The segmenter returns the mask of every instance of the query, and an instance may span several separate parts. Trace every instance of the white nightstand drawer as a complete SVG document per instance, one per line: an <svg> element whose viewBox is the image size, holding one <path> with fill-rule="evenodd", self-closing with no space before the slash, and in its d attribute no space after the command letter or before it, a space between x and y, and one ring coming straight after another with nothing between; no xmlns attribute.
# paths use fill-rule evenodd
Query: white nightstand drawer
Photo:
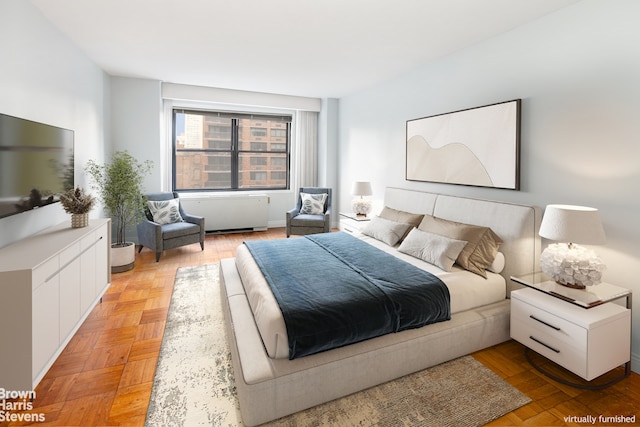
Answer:
<svg viewBox="0 0 640 427"><path fill-rule="evenodd" d="M343 231L351 233L359 233L359 229L357 224L355 221L342 219L340 222L340 230Z"/></svg>
<svg viewBox="0 0 640 427"><path fill-rule="evenodd" d="M354 234L359 234L363 228L368 225L370 221L370 217L357 217L356 214L350 213L340 213L339 227L341 231L348 232Z"/></svg>
<svg viewBox="0 0 640 427"><path fill-rule="evenodd" d="M511 302L512 306L511 314L512 322L519 322L523 324L530 333L550 343L562 343L575 348L583 352L586 352L587 340L587 330L564 319L518 299L513 298Z"/></svg>
<svg viewBox="0 0 640 427"><path fill-rule="evenodd" d="M536 329L530 329L530 322L524 323L512 317L511 328L511 336L512 338L558 364L583 377L587 375L587 355L586 346L581 349L571 345L559 338L557 334L547 334L543 331Z"/></svg>

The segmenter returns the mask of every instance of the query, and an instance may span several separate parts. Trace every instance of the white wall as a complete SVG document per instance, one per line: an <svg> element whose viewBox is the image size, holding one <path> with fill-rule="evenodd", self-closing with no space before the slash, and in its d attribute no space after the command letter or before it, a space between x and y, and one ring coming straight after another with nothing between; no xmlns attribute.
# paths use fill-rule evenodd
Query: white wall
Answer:
<svg viewBox="0 0 640 427"><path fill-rule="evenodd" d="M21 0L1 0L0 5L0 57L2 61L0 68L0 112L19 117L73 130L75 131L75 183L86 188L87 181L83 171L83 166L89 158L102 159L105 140L108 136L109 116L108 112L109 96L109 77L46 20L30 2ZM0 219L0 247L70 218L62 209L59 203L31 211ZM94 209L93 216L99 215Z"/></svg>
<svg viewBox="0 0 640 427"><path fill-rule="evenodd" d="M640 295L640 284L635 277L640 268L638 245L640 241L639 199L640 167L640 58L638 54L640 3L634 0L618 0L614 4L598 0L585 0L525 26L432 63L386 83L340 99L339 121L340 205L347 209L350 202L349 187L354 180L371 179L376 198L382 198L385 185L466 196L510 201L542 206L553 203L586 205L600 209L608 239L606 246L595 248L608 267L604 280L629 288ZM406 120L509 100L522 98L521 161L521 192L427 183L405 181L405 128ZM633 317L633 350L634 371L640 371L640 298L635 298Z"/></svg>
<svg viewBox="0 0 640 427"><path fill-rule="evenodd" d="M151 192L161 191L163 160L161 153L165 149L163 144L161 86L160 81L119 77L111 77L111 101L112 141L109 152L122 151L127 151L140 162L148 160L153 161L153 169L150 175L144 178L144 191Z"/></svg>

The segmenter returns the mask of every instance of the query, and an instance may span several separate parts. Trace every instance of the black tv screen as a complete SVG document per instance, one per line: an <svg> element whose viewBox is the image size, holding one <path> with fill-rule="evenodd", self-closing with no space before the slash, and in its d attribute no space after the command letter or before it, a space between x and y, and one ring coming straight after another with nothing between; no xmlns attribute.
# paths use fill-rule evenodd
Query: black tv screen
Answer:
<svg viewBox="0 0 640 427"><path fill-rule="evenodd" d="M0 114L0 218L35 209L59 201L59 194L74 187L74 131L7 115Z"/></svg>

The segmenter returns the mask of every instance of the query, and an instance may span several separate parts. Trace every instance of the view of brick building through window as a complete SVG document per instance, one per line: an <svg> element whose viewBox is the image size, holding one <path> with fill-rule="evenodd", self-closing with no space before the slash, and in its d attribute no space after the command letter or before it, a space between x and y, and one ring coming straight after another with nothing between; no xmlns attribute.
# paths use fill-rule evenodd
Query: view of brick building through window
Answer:
<svg viewBox="0 0 640 427"><path fill-rule="evenodd" d="M258 115L251 116L196 112L174 111L174 189L179 190L230 190L261 189L287 189L289 180L289 149L291 117Z"/></svg>

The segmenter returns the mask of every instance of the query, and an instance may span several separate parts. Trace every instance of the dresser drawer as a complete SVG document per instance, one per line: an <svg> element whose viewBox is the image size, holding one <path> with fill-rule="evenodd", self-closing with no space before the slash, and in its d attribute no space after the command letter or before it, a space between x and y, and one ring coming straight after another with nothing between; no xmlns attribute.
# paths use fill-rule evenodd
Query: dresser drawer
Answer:
<svg viewBox="0 0 640 427"><path fill-rule="evenodd" d="M518 299L513 298L511 302L511 318L512 324L519 321L530 333L547 340L551 343L562 343L575 348L586 353L587 345L587 337L588 331L584 328L539 308Z"/></svg>
<svg viewBox="0 0 640 427"><path fill-rule="evenodd" d="M32 290L34 290L57 274L59 270L60 266L59 259L59 255L55 255L46 261L36 268L32 270Z"/></svg>
<svg viewBox="0 0 640 427"><path fill-rule="evenodd" d="M80 255L81 251L81 241L77 241L67 247L62 252L61 250L60 255L60 267L61 269L75 260Z"/></svg>
<svg viewBox="0 0 640 427"><path fill-rule="evenodd" d="M96 242L96 232L91 232L81 239L81 247L80 249L81 253L92 247Z"/></svg>

